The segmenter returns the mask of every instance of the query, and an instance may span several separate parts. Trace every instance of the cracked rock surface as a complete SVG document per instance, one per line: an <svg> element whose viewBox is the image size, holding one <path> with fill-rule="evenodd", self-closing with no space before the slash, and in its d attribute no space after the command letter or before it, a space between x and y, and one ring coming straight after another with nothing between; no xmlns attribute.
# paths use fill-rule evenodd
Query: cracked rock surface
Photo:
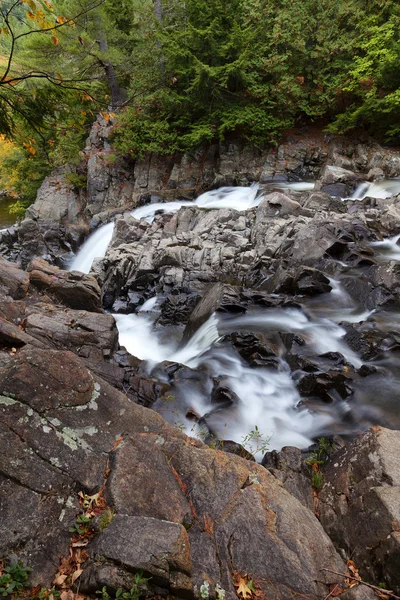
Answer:
<svg viewBox="0 0 400 600"><path fill-rule="evenodd" d="M238 456L211 449L200 441L189 438L155 412L135 403L96 374L74 346L73 352L58 349L51 343L35 346L24 338L18 348L12 348L10 340L2 338L0 356L0 556L22 561L33 568L31 584L50 586L63 556L67 555L71 538L69 530L82 510L78 502L78 492L93 494L103 488L107 504L116 516L113 521L90 542L80 584L80 591L93 592L105 585L109 589L129 585L132 574L140 570L151 579L148 585L153 593L184 598L199 597L201 587L206 581L213 599L217 585L225 591L227 598L235 598L234 573L248 574L270 600L305 595L316 600L327 595L336 578L321 569L328 568L342 572L346 567L312 511L303 505L264 467ZM45 297L32 286L23 301L30 307ZM12 312L7 303L9 297L2 296L10 319L19 320L25 305ZM360 589L352 593L352 598L369 598L368 592ZM31 326L30 335L44 340L42 333ZM63 306L57 305L53 309L57 315ZM64 306L67 315L75 314Z"/></svg>

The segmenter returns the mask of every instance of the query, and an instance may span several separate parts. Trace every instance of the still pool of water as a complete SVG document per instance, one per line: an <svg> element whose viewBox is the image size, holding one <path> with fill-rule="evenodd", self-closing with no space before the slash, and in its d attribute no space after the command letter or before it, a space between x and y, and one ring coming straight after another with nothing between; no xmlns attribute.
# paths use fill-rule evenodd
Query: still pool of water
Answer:
<svg viewBox="0 0 400 600"><path fill-rule="evenodd" d="M15 199L7 196L0 196L0 230L8 227L14 224L16 219L15 215L9 214L8 209L11 204L15 202Z"/></svg>

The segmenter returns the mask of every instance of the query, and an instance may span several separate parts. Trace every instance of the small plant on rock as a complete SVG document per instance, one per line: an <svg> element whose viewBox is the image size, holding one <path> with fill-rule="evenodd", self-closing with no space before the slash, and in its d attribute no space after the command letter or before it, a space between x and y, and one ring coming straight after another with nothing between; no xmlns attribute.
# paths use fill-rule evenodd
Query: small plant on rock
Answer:
<svg viewBox="0 0 400 600"><path fill-rule="evenodd" d="M252 454L255 455L260 453L263 455L268 451L269 447L270 438L265 438L259 429L257 425L255 425L254 429L250 431L247 435L242 438L242 446Z"/></svg>
<svg viewBox="0 0 400 600"><path fill-rule="evenodd" d="M306 462L307 465L311 466L312 472L311 480L313 489L318 492L322 489L323 483L323 475L320 470L320 466L325 464L328 459L330 451L334 449L334 445L325 438L322 437L318 439L318 444L316 448L312 452L309 459Z"/></svg>
<svg viewBox="0 0 400 600"><path fill-rule="evenodd" d="M76 521L73 526L69 528L70 533L75 533L79 535L84 535L89 532L91 522L92 520L91 518L86 516L87 515L80 515L76 520Z"/></svg>
<svg viewBox="0 0 400 600"><path fill-rule="evenodd" d="M7 597L20 594L27 585L29 576L29 574L33 569L24 566L22 562L18 561L0 569L1 576L0 577L0 596L8 598Z"/></svg>
<svg viewBox="0 0 400 600"><path fill-rule="evenodd" d="M114 596L112 596L107 592L107 588L105 586L100 590L96 591L96 594L100 596L102 600L137 600L146 593L146 589L145 584L152 578L147 578L143 576L143 571L139 570L133 577L133 584L129 591L125 591L121 588L118 588Z"/></svg>
<svg viewBox="0 0 400 600"><path fill-rule="evenodd" d="M115 512L111 509L110 508L106 508L102 513L99 520L99 527L100 531L102 531L110 525L113 520L115 516Z"/></svg>

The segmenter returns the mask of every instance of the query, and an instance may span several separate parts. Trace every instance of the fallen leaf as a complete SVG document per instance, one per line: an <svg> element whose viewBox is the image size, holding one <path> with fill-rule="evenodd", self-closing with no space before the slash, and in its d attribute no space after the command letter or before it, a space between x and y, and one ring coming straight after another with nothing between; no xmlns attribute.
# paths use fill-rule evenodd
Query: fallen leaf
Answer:
<svg viewBox="0 0 400 600"><path fill-rule="evenodd" d="M237 589L237 595L242 598L246 600L246 599L251 597L252 595L252 591L248 585L249 582L243 577L242 576L238 574L236 578L236 583L234 583L234 585Z"/></svg>
<svg viewBox="0 0 400 600"><path fill-rule="evenodd" d="M79 577L82 574L83 570L81 569L77 569L73 574L71 578L71 583L74 583Z"/></svg>
<svg viewBox="0 0 400 600"><path fill-rule="evenodd" d="M57 574L53 582L54 584L55 585L60 586L64 583L67 578L67 575L63 574Z"/></svg>
<svg viewBox="0 0 400 600"><path fill-rule="evenodd" d="M84 547L88 545L89 541L90 540L79 540L73 543L72 542L72 547L75 548Z"/></svg>

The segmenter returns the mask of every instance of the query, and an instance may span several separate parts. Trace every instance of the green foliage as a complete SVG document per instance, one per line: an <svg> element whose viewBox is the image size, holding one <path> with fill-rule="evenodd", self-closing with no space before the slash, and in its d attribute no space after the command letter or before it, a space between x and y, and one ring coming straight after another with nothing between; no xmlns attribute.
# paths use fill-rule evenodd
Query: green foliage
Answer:
<svg viewBox="0 0 400 600"><path fill-rule="evenodd" d="M61 592L55 589L54 587L49 589L42 587L40 590L33 598L37 598L39 600L53 600L51 599L57 600L61 597Z"/></svg>
<svg viewBox="0 0 400 600"><path fill-rule="evenodd" d="M76 520L76 521L73 526L69 528L69 532L72 533L76 533L79 535L85 535L89 530L91 525L92 519L93 518L88 517L85 515L80 515Z"/></svg>
<svg viewBox="0 0 400 600"><path fill-rule="evenodd" d="M256 425L247 435L242 438L242 444L244 448L254 455L260 453L263 455L268 451L269 447L269 443L270 439L265 438L261 433Z"/></svg>
<svg viewBox="0 0 400 600"><path fill-rule="evenodd" d="M106 508L102 513L99 520L99 529L102 531L110 525L113 520L115 516L115 512L111 509L110 508Z"/></svg>
<svg viewBox="0 0 400 600"><path fill-rule="evenodd" d="M329 457L330 452L334 449L334 444L327 439L323 437L318 438L318 443L317 448L313 450L310 457L305 463L311 466L317 465L319 466L325 464Z"/></svg>
<svg viewBox="0 0 400 600"><path fill-rule="evenodd" d="M138 600L146 591L146 584L152 578L147 578L143 576L143 571L139 570L133 577L133 582L132 586L128 591L124 591L122 588L118 588L114 596L111 596L108 592L105 586L100 590L96 591L96 594L100 596L101 600Z"/></svg>
<svg viewBox="0 0 400 600"><path fill-rule="evenodd" d="M28 583L29 574L32 570L30 567L25 567L21 561L19 561L9 565L4 568L4 571L0 578L0 596L8 598L9 597L21 593Z"/></svg>
<svg viewBox="0 0 400 600"><path fill-rule="evenodd" d="M321 471L313 471L312 474L311 480L312 486L316 491L320 491L322 488L324 479L322 474Z"/></svg>
<svg viewBox="0 0 400 600"><path fill-rule="evenodd" d="M345 112L339 115L329 130L336 132L345 132L363 125L367 127L371 133L377 134L387 140L400 138L400 15L392 14L388 21L378 24L378 18L371 19L364 38L360 45L360 51L355 57L347 82L343 89L352 99L352 103Z"/></svg>
<svg viewBox="0 0 400 600"><path fill-rule="evenodd" d="M323 474L320 470L320 466L324 465L328 459L331 451L334 449L334 444L330 442L326 438L322 437L318 439L318 443L317 447L313 450L310 457L306 462L307 465L311 466L312 470L311 479L312 486L316 491L320 491L322 488L324 479Z"/></svg>
<svg viewBox="0 0 400 600"><path fill-rule="evenodd" d="M26 210L26 208L20 200L15 201L17 202L11 204L8 209L8 213L15 215L17 219L22 219L25 214Z"/></svg>
<svg viewBox="0 0 400 600"><path fill-rule="evenodd" d="M75 172L70 172L72 173L68 173L65 177L66 182L72 187L78 189L82 189L86 188L87 180L86 176Z"/></svg>

